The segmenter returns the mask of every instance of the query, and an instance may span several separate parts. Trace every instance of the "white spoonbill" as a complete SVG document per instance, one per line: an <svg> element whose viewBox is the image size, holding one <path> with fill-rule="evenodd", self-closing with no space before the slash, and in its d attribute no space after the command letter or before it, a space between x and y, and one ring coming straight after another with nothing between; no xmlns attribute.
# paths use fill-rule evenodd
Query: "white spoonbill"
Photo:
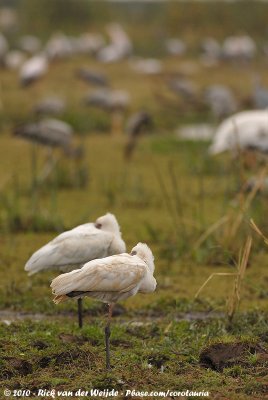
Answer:
<svg viewBox="0 0 268 400"><path fill-rule="evenodd" d="M47 59L44 55L40 54L38 54L25 61L21 67L20 72L20 81L22 86L27 86L44 76L47 73L48 69L48 63Z"/></svg>
<svg viewBox="0 0 268 400"><path fill-rule="evenodd" d="M268 151L268 110L256 110L254 111L246 111L238 113L224 120L219 126L215 134L212 145L210 146L209 151L212 154L217 154L229 150L235 151L239 149L254 149L264 153Z"/></svg>
<svg viewBox="0 0 268 400"><path fill-rule="evenodd" d="M57 304L70 298L74 298L78 299L87 296L95 298L109 305L109 311L107 324L105 328L106 360L106 368L110 370L110 345L109 341L110 335L110 326L113 307L118 300L123 300L135 295L139 292L142 293L149 293L154 292L156 285L156 281L153 275L154 271L154 258L150 249L146 244L138 243L132 250L130 254L125 253L91 261L85 264L81 269L72 271L72 272L63 274L54 279L51 284L52 292L55 296L54 301Z"/></svg>
<svg viewBox="0 0 268 400"><path fill-rule="evenodd" d="M120 227L114 215L107 212L107 214L98 218L95 223L87 223L76 227L59 235L34 253L27 262L24 269L31 275L43 270L56 269L63 271L70 271L81 267L90 260L99 259L126 251L126 247L124 242L121 237ZM79 327L82 327L82 302L80 298L78 301L78 315Z"/></svg>

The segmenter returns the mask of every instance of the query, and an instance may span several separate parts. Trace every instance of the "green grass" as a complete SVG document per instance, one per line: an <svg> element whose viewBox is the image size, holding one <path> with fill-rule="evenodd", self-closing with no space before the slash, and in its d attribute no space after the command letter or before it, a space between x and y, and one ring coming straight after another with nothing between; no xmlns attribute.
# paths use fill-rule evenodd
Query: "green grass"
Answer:
<svg viewBox="0 0 268 400"><path fill-rule="evenodd" d="M112 371L107 373L103 368L104 357L103 318L88 317L89 321L82 330L78 330L73 320L57 322L53 320L36 323L29 321L7 327L2 324L1 333L0 350L2 354L1 369L2 386L12 389L28 387L33 392L38 388L76 391L79 387L85 390L92 388L103 389L107 388L122 391L135 388L141 390L167 390L172 388L178 390L208 390L212 398L218 395L232 399L238 398L244 392L248 395L240 398L248 398L254 394L258 399L265 393L265 378L263 374L267 366L263 360L252 362L253 354L244 360L243 367L236 366L226 368L221 372L206 369L199 365L200 350L211 344L211 337L224 342L226 337L228 343L238 340L242 343L249 343L265 328L264 319L260 320L259 315L252 314L255 324L246 340L240 336L250 319L249 315L239 318L233 327L233 331L226 336L225 322L217 319L210 322L209 327L207 321L180 322L167 315L157 322L151 321L136 328L134 319L125 321L121 316L114 319L111 338L112 352Z"/></svg>

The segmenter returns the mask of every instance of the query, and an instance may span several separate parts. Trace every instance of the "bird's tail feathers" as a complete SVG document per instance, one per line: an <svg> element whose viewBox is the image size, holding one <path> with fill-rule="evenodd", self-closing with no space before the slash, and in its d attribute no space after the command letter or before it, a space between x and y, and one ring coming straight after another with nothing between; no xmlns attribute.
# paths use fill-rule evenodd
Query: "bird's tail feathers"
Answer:
<svg viewBox="0 0 268 400"><path fill-rule="evenodd" d="M58 304L67 300L68 300L68 297L65 295L56 295L53 300L54 303L57 304Z"/></svg>
<svg viewBox="0 0 268 400"><path fill-rule="evenodd" d="M77 289L74 282L74 278L77 274L79 275L80 274L80 270L75 270L73 271L68 273L62 274L55 278L50 285L52 289L52 293L57 296L61 296L73 291ZM79 281L79 280L80 279L76 280Z"/></svg>

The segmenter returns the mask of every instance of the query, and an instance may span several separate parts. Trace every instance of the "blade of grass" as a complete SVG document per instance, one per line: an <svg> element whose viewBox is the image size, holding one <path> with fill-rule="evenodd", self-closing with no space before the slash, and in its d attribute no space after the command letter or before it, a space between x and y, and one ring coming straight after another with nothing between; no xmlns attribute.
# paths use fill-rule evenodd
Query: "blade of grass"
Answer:
<svg viewBox="0 0 268 400"><path fill-rule="evenodd" d="M194 299L196 299L204 288L208 283L214 276L237 276L237 273L222 273L218 272L220 273L212 273L208 278L202 285L198 290L194 297Z"/></svg>
<svg viewBox="0 0 268 400"><path fill-rule="evenodd" d="M249 236L246 241L246 243L243 250L242 257L240 255L240 257L238 265L238 272L235 279L233 291L229 298L227 315L228 315L229 322L232 322L235 313L239 304L241 296L241 288L245 273L252 245L252 238L253 237Z"/></svg>

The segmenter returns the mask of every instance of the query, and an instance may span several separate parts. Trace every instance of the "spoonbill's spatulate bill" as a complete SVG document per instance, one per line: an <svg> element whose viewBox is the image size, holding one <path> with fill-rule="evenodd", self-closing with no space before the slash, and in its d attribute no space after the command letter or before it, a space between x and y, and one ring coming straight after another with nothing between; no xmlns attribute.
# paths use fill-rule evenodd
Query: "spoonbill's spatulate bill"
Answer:
<svg viewBox="0 0 268 400"><path fill-rule="evenodd" d="M109 304L109 309L108 320L105 329L106 357L106 368L110 370L110 346L109 342L110 332L110 328L113 306L119 301L135 295L139 292L142 293L149 293L154 292L156 285L156 281L154 277L154 258L150 249L146 244L138 243L132 250L130 254L125 253L91 261L87 263L80 269L63 274L54 279L51 284L52 292L55 296L54 301L56 304L64 301L71 297L77 299L88 296Z"/></svg>
<svg viewBox="0 0 268 400"><path fill-rule="evenodd" d="M59 235L47 244L35 252L26 263L25 270L31 275L43 270L54 269L65 271L71 271L74 269L80 268L86 263L91 260L98 259L124 252L126 248L125 244L121 237L120 227L114 215L109 213L98 218L95 223L87 223L74 228ZM82 327L82 307L81 300L78 300L78 308L79 326Z"/></svg>

